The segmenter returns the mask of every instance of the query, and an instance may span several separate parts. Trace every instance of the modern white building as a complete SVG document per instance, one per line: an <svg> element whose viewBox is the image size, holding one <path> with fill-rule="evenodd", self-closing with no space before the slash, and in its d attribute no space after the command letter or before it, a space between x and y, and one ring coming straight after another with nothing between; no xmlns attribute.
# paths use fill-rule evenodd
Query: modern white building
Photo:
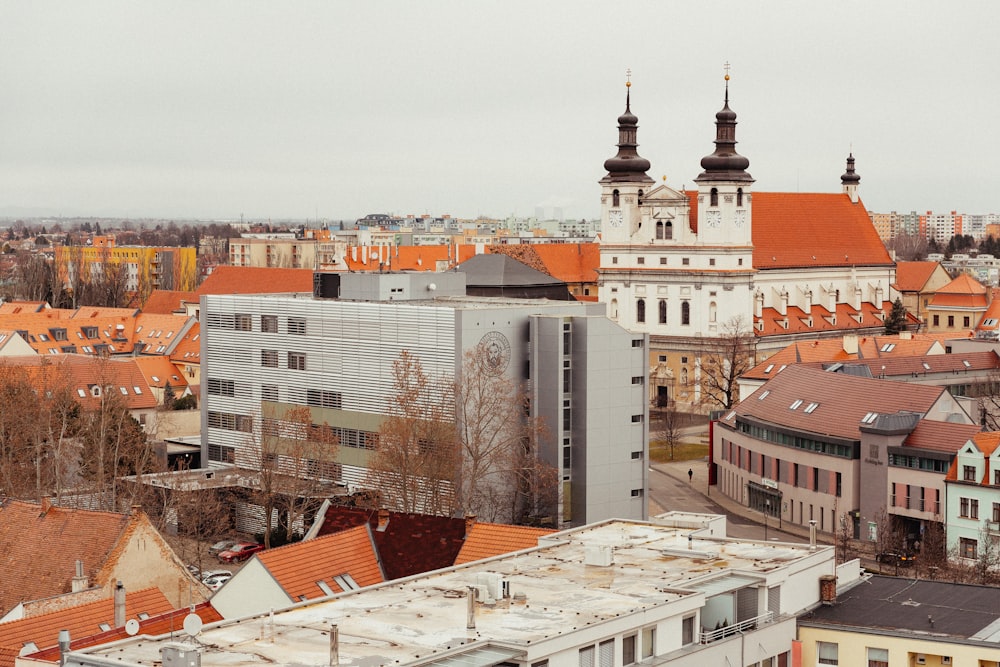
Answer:
<svg viewBox="0 0 1000 667"><path fill-rule="evenodd" d="M418 358L428 376L459 380L465 353L484 343L491 348L493 371L528 387L530 416L542 419L546 432L537 449L541 460L558 470L560 498L555 518L560 527L613 518L645 519L648 458L646 382L647 336L629 333L606 317L603 306L591 303L465 296L465 274L455 271L438 273L317 274L315 294L279 295L215 295L202 297L202 406L203 462L251 469L259 459L257 435L263 410L308 406L314 423L330 425L340 441L335 457L316 462L317 475L355 489L366 484L368 464L393 395L393 364L404 350Z"/></svg>
<svg viewBox="0 0 1000 667"><path fill-rule="evenodd" d="M977 433L959 450L946 477L946 532L949 554L971 565L981 562L1000 568L1000 445L1000 433L996 432Z"/></svg>
<svg viewBox="0 0 1000 667"><path fill-rule="evenodd" d="M541 537L538 547L303 603L272 613L223 621L203 628L191 623L189 636L138 637L63 655L66 667L135 667L154 664L247 667L263 664L515 667L620 667L668 664L677 667L765 665L792 667L796 641L796 616L835 597L836 588L858 580L861 575L857 560L836 567L833 547L726 539L724 517L674 514L652 523L608 521ZM16 667L39 664L22 656Z"/></svg>

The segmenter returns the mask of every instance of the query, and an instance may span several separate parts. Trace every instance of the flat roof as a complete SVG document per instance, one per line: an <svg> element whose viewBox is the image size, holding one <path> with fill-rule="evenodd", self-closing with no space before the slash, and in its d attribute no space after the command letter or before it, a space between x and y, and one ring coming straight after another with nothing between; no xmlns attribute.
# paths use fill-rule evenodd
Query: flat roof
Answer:
<svg viewBox="0 0 1000 667"><path fill-rule="evenodd" d="M296 605L277 613L231 620L205 627L195 640L202 651L202 664L232 667L258 667L262 663L328 664L331 627L338 627L340 664L365 666L422 663L455 664L452 658L495 645L524 652L539 642L628 615L640 615L685 598L729 590L736 570L741 583L763 582L768 575L806 557L833 560L833 547L761 542L703 537L689 527L670 527L645 522L614 520L556 533L541 539L538 547ZM135 638L84 652L102 662L152 665L161 663L160 650L171 638ZM475 629L467 629L469 586L495 586L500 579L509 582L510 598L475 605ZM609 558L610 565L586 564Z"/></svg>

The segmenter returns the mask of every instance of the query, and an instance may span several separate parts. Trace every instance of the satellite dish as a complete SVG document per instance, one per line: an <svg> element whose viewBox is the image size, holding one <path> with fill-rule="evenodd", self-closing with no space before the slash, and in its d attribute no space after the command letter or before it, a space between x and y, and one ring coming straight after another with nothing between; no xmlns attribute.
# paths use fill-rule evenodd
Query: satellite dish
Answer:
<svg viewBox="0 0 1000 667"><path fill-rule="evenodd" d="M126 633L130 636L134 636L139 632L140 626L138 620L134 619L129 619L125 625L125 629Z"/></svg>
<svg viewBox="0 0 1000 667"><path fill-rule="evenodd" d="M201 618L195 613L190 613L184 618L183 625L184 632L193 638L201 632L203 623Z"/></svg>

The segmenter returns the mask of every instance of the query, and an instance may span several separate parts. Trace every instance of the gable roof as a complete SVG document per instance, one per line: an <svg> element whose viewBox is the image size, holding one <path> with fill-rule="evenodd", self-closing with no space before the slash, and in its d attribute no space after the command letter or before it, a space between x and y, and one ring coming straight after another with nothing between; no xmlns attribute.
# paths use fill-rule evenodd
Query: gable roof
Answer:
<svg viewBox="0 0 1000 667"><path fill-rule="evenodd" d="M2 358L0 364L23 368L37 386L41 386L48 381L47 370L53 368L63 371L77 401L87 407L100 402L102 393L108 389L121 394L129 410L136 410L154 408L158 404L140 367L137 359L131 357L102 359L80 354L66 354L57 356L45 355L13 356Z"/></svg>
<svg viewBox="0 0 1000 667"><path fill-rule="evenodd" d="M290 598L295 602L329 595L317 584L322 580L334 593L345 592L345 588L334 578L348 574L360 588L384 582L368 524L364 524L347 530L261 552L256 557Z"/></svg>
<svg viewBox="0 0 1000 667"><path fill-rule="evenodd" d="M987 288L967 274L963 273L946 285L938 289L931 298L927 308L961 308L984 309L988 306L989 301Z"/></svg>
<svg viewBox="0 0 1000 667"><path fill-rule="evenodd" d="M22 601L34 600L69 592L77 560L82 561L85 573L92 582L122 538L131 520L129 515L107 512L63 508L7 499L0 504L0 568L4 573L4 585L0 587L0 613L5 613Z"/></svg>
<svg viewBox="0 0 1000 667"><path fill-rule="evenodd" d="M780 372L734 408L722 421L732 426L737 418L750 418L802 431L859 441L861 421L867 413L890 414L901 412L914 412L923 415L939 400L946 390L940 387L871 379L792 365ZM815 407L807 412L807 408L814 403ZM796 408L790 407L798 401Z"/></svg>
<svg viewBox="0 0 1000 667"><path fill-rule="evenodd" d="M388 512L388 521L379 526L379 510L352 508L333 505L328 507L317 535L326 535L365 524L371 526L371 532L386 580L391 580L452 566L464 542L467 521L458 518L394 512Z"/></svg>
<svg viewBox="0 0 1000 667"><path fill-rule="evenodd" d="M469 531L461 550L455 560L455 566L470 562L538 546L538 538L557 532L553 530L521 526L476 522Z"/></svg>
<svg viewBox="0 0 1000 667"><path fill-rule="evenodd" d="M49 308L49 304L44 301L6 301L0 304L0 315L31 313L39 312Z"/></svg>
<svg viewBox="0 0 1000 667"><path fill-rule="evenodd" d="M175 314L183 310L183 302L198 302L198 296L196 292L190 291L177 291L156 289L150 294L142 308L142 313L171 314Z"/></svg>
<svg viewBox="0 0 1000 667"><path fill-rule="evenodd" d="M846 193L802 193L752 192L752 235L754 268L760 270L808 267L848 267L854 265L894 265L862 202L853 203ZM691 228L696 231L698 222L698 191L687 191L690 208Z"/></svg>
<svg viewBox="0 0 1000 667"><path fill-rule="evenodd" d="M243 267L223 265L215 268L196 291L196 295L217 294L255 294L278 293L311 293L313 289L313 273L312 269Z"/></svg>
<svg viewBox="0 0 1000 667"><path fill-rule="evenodd" d="M903 442L903 446L932 451L954 454L982 429L978 424L964 424L926 420L920 420Z"/></svg>
<svg viewBox="0 0 1000 667"><path fill-rule="evenodd" d="M57 646L59 632L63 629L69 630L72 638L82 638L109 632L101 628L102 623L114 627L114 599L110 597L104 599L53 612L4 623L0 623L0 667L14 667L14 659L26 644L32 643L39 649ZM136 618L139 614L158 615L170 611L172 607L166 597L158 588L153 587L125 594L125 618Z"/></svg>
<svg viewBox="0 0 1000 667"><path fill-rule="evenodd" d="M897 261L896 266L896 281L893 287L899 292L921 292L928 282L935 271L941 265L937 262L929 261Z"/></svg>
<svg viewBox="0 0 1000 667"><path fill-rule="evenodd" d="M530 245L534 250L544 267L544 271L550 275L568 284L577 283L597 283L597 269L600 264L600 246L596 243L547 243Z"/></svg>

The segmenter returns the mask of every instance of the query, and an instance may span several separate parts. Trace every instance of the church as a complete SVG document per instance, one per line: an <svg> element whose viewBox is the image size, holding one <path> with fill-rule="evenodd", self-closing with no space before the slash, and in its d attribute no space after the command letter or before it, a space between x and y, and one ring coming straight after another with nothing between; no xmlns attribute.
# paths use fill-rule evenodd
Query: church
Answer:
<svg viewBox="0 0 1000 667"><path fill-rule="evenodd" d="M624 112L618 119L618 153L604 162L606 174L601 180L601 229L598 292L610 318L629 330L650 334L650 397L657 405L702 410L718 409L703 393L702 368L706 349L738 332L751 339L757 362L794 341L857 334L862 336L882 332L894 297L895 264L880 239L858 194L860 179L850 154L838 193L756 192L748 158L736 152L736 114L729 106L729 77L727 73L723 108L716 115L715 151L701 159L702 172L694 180L698 189L678 191L649 177L650 162L638 155L638 118L631 112L629 81Z"/></svg>

